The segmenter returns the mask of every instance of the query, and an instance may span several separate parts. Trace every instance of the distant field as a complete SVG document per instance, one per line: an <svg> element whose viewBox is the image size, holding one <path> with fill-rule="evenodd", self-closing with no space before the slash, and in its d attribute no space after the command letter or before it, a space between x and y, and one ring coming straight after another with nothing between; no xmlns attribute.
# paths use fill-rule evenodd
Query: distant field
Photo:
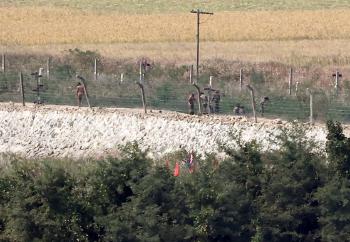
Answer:
<svg viewBox="0 0 350 242"><path fill-rule="evenodd" d="M347 42L350 38L350 0L249 0L224 0L218 1L204 0L92 0L0 0L0 51L11 52L19 51L55 53L75 47L100 51L103 55L125 58L136 58L140 56L149 56L155 59L163 59L184 62L194 59L196 16L188 12L192 9L198 8L215 12L213 16L202 16L201 21L202 58L236 59L254 61L281 61L291 63L347 63L350 55L350 46Z"/></svg>
<svg viewBox="0 0 350 242"><path fill-rule="evenodd" d="M55 8L9 7L0 9L0 27L1 31L0 40L0 45L36 45L59 44L93 44L162 42L184 42L195 41L195 15L187 13L165 14L136 14L98 13L89 11ZM228 41L265 40L338 39L350 39L350 33L350 17L350 9L344 10L321 10L311 11L307 10L285 11L259 11L237 12L219 12L212 16L202 18L201 33L201 39L205 41Z"/></svg>
<svg viewBox="0 0 350 242"><path fill-rule="evenodd" d="M218 0L150 0L76 0L0 0L0 6L43 6L66 7L82 9L105 10L109 10L127 13L157 13L180 12L187 12L193 8L201 8L213 11L231 11L254 10L285 10L306 9L310 10L321 9L331 9L350 8L350 0Z"/></svg>

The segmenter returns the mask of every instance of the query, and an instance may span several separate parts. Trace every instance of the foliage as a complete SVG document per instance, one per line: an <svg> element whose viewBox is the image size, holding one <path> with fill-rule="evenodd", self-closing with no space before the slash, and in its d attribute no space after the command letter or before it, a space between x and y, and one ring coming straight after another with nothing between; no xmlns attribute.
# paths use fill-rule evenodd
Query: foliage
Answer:
<svg viewBox="0 0 350 242"><path fill-rule="evenodd" d="M329 159L329 168L327 179L327 184L317 192L317 198L319 202L321 211L320 223L322 225L320 233L324 241L348 241L350 236L350 205L349 201L350 193L350 177L349 173L350 161L349 157L350 145L349 138L345 137L340 123L329 121L327 124L328 131L326 148Z"/></svg>
<svg viewBox="0 0 350 242"><path fill-rule="evenodd" d="M130 143L121 148L122 156L86 163L48 160L34 161L15 159L7 163L0 172L0 241L181 241L255 241L347 241L350 235L350 205L349 201L350 185L348 174L347 157L349 146L348 139L343 134L339 123L328 122L329 129L326 156L316 152L315 144L305 140L305 130L296 124L292 132L283 128L275 140L280 148L273 151L262 151L255 141L245 143L238 137L236 150L223 146L227 156L220 163L213 153L201 159L196 155L194 173L187 172L188 166L181 166L180 176L174 178L172 170L174 162L186 156L185 150L167 156L170 166L165 162L155 162L147 157L147 151L141 151L136 143Z"/></svg>
<svg viewBox="0 0 350 242"><path fill-rule="evenodd" d="M77 70L81 72L83 71L87 71L93 69L95 59L100 58L100 55L96 52L88 50L84 51L77 48L73 49L69 49L68 52L67 58L70 64L76 66ZM98 67L99 71L102 71L101 67L99 64ZM67 70L68 74L70 74L70 70L68 68ZM68 67L66 66L62 66L66 68Z"/></svg>

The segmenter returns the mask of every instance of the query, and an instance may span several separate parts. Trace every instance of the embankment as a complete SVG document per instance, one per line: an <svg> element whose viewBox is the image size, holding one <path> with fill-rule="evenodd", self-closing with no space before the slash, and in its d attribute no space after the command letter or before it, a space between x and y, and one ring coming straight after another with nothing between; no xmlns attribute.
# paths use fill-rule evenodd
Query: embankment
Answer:
<svg viewBox="0 0 350 242"><path fill-rule="evenodd" d="M69 157L74 159L92 157L99 157L118 153L118 146L131 141L137 141L142 149L149 149L150 155L154 157L159 157L167 153L183 148L188 150L193 149L200 153L209 152L218 152L218 142L231 145L235 144L229 132L237 133L241 132L241 136L244 141L255 139L261 144L263 149L272 149L276 146L270 141L270 137L279 133L281 127L288 127L292 126L284 121L276 120L264 120L260 119L259 123L255 124L243 117L223 116L191 116L174 112L164 112L154 111L145 115L139 110L113 108L80 108L64 106L32 106L22 107L18 104L4 103L0 105L0 153L12 153L31 158L38 157ZM324 145L326 138L326 131L323 126L319 125L308 129L306 137Z"/></svg>

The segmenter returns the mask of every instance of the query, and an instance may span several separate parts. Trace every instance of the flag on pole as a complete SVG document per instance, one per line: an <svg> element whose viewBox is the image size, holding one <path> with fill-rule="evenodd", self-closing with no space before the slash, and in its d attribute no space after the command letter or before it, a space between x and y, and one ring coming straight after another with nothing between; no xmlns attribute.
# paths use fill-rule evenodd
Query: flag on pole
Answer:
<svg viewBox="0 0 350 242"><path fill-rule="evenodd" d="M175 177L179 176L180 172L180 166L178 162L176 162L174 170L174 175Z"/></svg>

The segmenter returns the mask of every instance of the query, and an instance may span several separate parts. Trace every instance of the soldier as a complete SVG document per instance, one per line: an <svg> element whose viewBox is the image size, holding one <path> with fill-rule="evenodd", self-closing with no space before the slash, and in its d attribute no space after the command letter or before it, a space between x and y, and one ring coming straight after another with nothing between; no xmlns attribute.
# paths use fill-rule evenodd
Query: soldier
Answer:
<svg viewBox="0 0 350 242"><path fill-rule="evenodd" d="M79 108L81 105L82 99L85 93L85 89L84 85L79 82L78 81L76 88L76 93L77 101Z"/></svg>
<svg viewBox="0 0 350 242"><path fill-rule="evenodd" d="M269 101L269 97L265 96L266 97L262 97L260 103L261 111L260 109L261 113L261 116L264 116L264 110L265 106Z"/></svg>
<svg viewBox="0 0 350 242"><path fill-rule="evenodd" d="M201 91L200 96L202 102L203 108L203 114L207 114L208 112L208 102L209 100L207 96L202 92Z"/></svg>
<svg viewBox="0 0 350 242"><path fill-rule="evenodd" d="M191 94L188 99L189 110L189 114L192 115L194 114L194 104L196 101L196 99L194 93L191 93Z"/></svg>
<svg viewBox="0 0 350 242"><path fill-rule="evenodd" d="M212 98L212 103L214 104L214 108L213 113L219 113L220 109L220 94L219 90L216 90Z"/></svg>
<svg viewBox="0 0 350 242"><path fill-rule="evenodd" d="M244 106L243 106L238 103L234 108L233 111L235 115L244 115L245 113Z"/></svg>

